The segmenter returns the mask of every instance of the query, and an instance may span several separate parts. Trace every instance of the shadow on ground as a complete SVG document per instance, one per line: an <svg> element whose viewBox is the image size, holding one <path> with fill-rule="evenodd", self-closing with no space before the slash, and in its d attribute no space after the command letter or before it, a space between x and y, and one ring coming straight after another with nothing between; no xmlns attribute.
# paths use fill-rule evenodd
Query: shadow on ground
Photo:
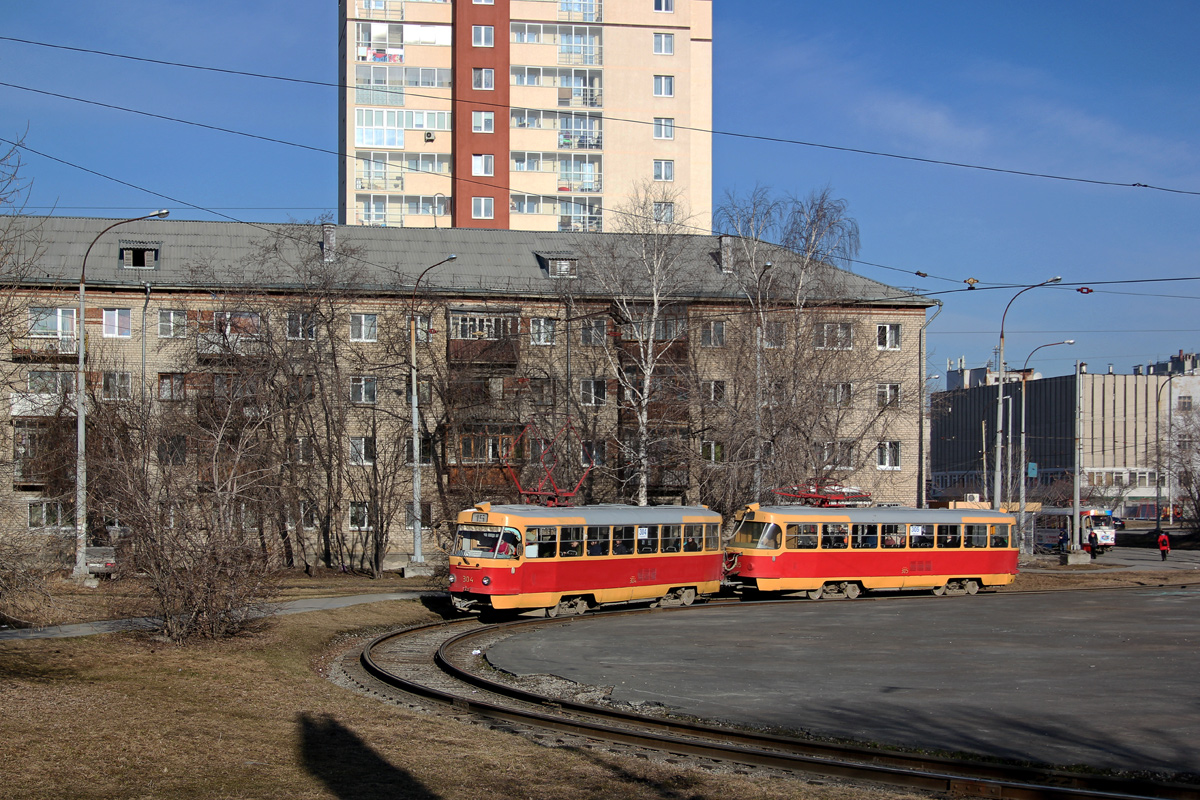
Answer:
<svg viewBox="0 0 1200 800"><path fill-rule="evenodd" d="M439 800L440 796L432 792L407 772L390 764L352 731L327 715L317 718L303 713L299 719L302 766L340 800L393 800L400 797L409 800Z"/></svg>

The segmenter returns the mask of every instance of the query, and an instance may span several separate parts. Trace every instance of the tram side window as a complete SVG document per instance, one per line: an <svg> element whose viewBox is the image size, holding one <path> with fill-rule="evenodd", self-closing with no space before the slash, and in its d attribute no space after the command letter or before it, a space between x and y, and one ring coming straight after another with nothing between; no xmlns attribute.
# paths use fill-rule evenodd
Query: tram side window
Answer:
<svg viewBox="0 0 1200 800"><path fill-rule="evenodd" d="M629 554L634 552L634 544L635 526L615 526L613 529L613 555L620 555Z"/></svg>
<svg viewBox="0 0 1200 800"><path fill-rule="evenodd" d="M878 545L878 525L874 524L857 524L853 526L853 532L851 541L853 549L875 549Z"/></svg>
<svg viewBox="0 0 1200 800"><path fill-rule="evenodd" d="M883 547L889 549L904 548L906 543L906 537L905 526L900 524L881 524L880 530Z"/></svg>
<svg viewBox="0 0 1200 800"><path fill-rule="evenodd" d="M662 528L662 553L680 552L682 526L678 525L664 525Z"/></svg>
<svg viewBox="0 0 1200 800"><path fill-rule="evenodd" d="M589 526L587 529L587 556L605 556L609 554L609 541L610 529L606 526Z"/></svg>
<svg viewBox="0 0 1200 800"><path fill-rule="evenodd" d="M720 526L714 523L704 525L705 535L705 549L713 551L720 549Z"/></svg>
<svg viewBox="0 0 1200 800"><path fill-rule="evenodd" d="M560 557L577 557L582 554L583 538L583 527L562 527L559 547L559 553Z"/></svg>
<svg viewBox="0 0 1200 800"><path fill-rule="evenodd" d="M786 549L817 549L819 536L819 525L814 523L791 523L786 526Z"/></svg>
<svg viewBox="0 0 1200 800"><path fill-rule="evenodd" d="M912 525L910 528L910 546L913 548L933 548L933 527L929 525Z"/></svg>
<svg viewBox="0 0 1200 800"><path fill-rule="evenodd" d="M533 558L553 558L556 554L557 550L558 530L553 527L530 528L527 533L532 542L526 546L527 556Z"/></svg>
<svg viewBox="0 0 1200 800"><path fill-rule="evenodd" d="M1009 547L1010 526L1006 524L992 526L991 539L991 547L996 548L1005 548Z"/></svg>
<svg viewBox="0 0 1200 800"><path fill-rule="evenodd" d="M983 524L966 524L964 527L964 547L969 548L986 548L988 541L988 526Z"/></svg>
<svg viewBox="0 0 1200 800"><path fill-rule="evenodd" d="M683 550L687 552L694 552L702 550L703 546L702 539L703 525L684 525L684 539Z"/></svg>
<svg viewBox="0 0 1200 800"><path fill-rule="evenodd" d="M656 524L651 526L642 526L637 528L637 552L640 554L651 554L658 553L659 528Z"/></svg>
<svg viewBox="0 0 1200 800"><path fill-rule="evenodd" d="M942 524L937 526L937 546L940 548L958 548L962 546L961 525L946 525Z"/></svg>
<svg viewBox="0 0 1200 800"><path fill-rule="evenodd" d="M828 523L823 526L823 532L821 544L822 549L846 549L849 535L849 525L842 523Z"/></svg>

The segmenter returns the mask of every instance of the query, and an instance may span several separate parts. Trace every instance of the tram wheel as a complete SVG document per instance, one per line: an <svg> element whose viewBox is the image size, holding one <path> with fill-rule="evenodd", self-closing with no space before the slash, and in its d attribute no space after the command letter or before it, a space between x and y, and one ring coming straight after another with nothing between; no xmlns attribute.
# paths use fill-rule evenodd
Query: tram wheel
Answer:
<svg viewBox="0 0 1200 800"><path fill-rule="evenodd" d="M844 589L844 596L848 599L852 600L858 598L861 592L861 587L856 583L847 583Z"/></svg>
<svg viewBox="0 0 1200 800"><path fill-rule="evenodd" d="M684 606L688 606L692 605L696 597L696 592L694 588L689 587L681 590L679 594L680 603Z"/></svg>
<svg viewBox="0 0 1200 800"><path fill-rule="evenodd" d="M978 593L980 587L978 581L973 579L969 579L963 582L963 587L968 595L974 595Z"/></svg>
<svg viewBox="0 0 1200 800"><path fill-rule="evenodd" d="M545 608L545 613L547 618L556 618L560 615L562 608L562 603L554 605Z"/></svg>
<svg viewBox="0 0 1200 800"><path fill-rule="evenodd" d="M824 586L822 586L817 588L806 592L807 597L812 600L819 600L823 596L824 590Z"/></svg>
<svg viewBox="0 0 1200 800"><path fill-rule="evenodd" d="M948 584L943 584L932 589L932 594L935 596L943 596L947 594L948 588Z"/></svg>

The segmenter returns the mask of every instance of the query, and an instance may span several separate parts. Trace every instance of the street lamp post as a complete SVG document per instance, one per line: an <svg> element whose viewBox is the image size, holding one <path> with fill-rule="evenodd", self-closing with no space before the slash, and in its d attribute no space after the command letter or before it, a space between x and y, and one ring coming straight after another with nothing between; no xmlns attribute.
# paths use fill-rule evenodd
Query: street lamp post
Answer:
<svg viewBox="0 0 1200 800"><path fill-rule="evenodd" d="M87 259L96 242L107 232L120 225L155 218L166 218L170 212L165 208L150 214L118 221L111 224L98 233L88 246L82 261L79 284L78 312L75 326L77 357L76 384L76 405L77 431L75 523L76 531L76 550L73 578L82 579L87 577L86 554L87 541L86 468L86 452L85 355L86 339L84 332L86 269Z"/></svg>
<svg viewBox="0 0 1200 800"><path fill-rule="evenodd" d="M1026 486L1028 475L1028 462L1026 446L1027 371L1030 358L1039 350L1047 347L1063 345L1074 345L1074 338L1062 341L1043 344L1036 347L1029 353L1022 368L1021 414L1020 421L1020 457L1021 469L1019 499L1020 506L1019 515L1021 529L1020 552L1028 554L1032 549L1029 539L1026 512Z"/></svg>
<svg viewBox="0 0 1200 800"><path fill-rule="evenodd" d="M1061 276L1056 276L1040 283L1024 287L1013 296L1007 304L1003 313L1000 329L998 357L998 385L997 417L995 437L995 458L993 502L993 509L1001 510L1002 472L1002 454L1005 376L1004 355L1004 327L1007 313L1012 304L1020 295L1029 290L1052 284L1058 283L1062 280Z"/></svg>
<svg viewBox="0 0 1200 800"><path fill-rule="evenodd" d="M755 306L756 318L755 341L755 433L753 483L753 499L756 503L761 500L762 474L762 366L761 362L764 324L762 305L762 280L774 264L767 260L756 276L755 295L753 302ZM749 299L748 290L742 289Z"/></svg>
<svg viewBox="0 0 1200 800"><path fill-rule="evenodd" d="M421 442L418 397L418 374L416 354L417 323L416 316L416 305L418 286L425 275L433 269L457 258L453 253L446 258L424 269L414 282L410 307L410 395L412 419L413 457L412 487L413 519L413 562L424 562L422 543L421 497Z"/></svg>

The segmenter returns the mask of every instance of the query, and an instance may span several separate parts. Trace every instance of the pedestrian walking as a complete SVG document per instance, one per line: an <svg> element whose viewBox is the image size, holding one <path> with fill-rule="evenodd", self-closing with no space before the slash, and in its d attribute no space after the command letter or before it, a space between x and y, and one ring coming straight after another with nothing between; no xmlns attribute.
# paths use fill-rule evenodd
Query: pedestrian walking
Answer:
<svg viewBox="0 0 1200 800"><path fill-rule="evenodd" d="M1059 552L1064 554L1069 552L1070 546L1070 540L1068 534L1065 529L1060 532L1058 539L1058 544Z"/></svg>
<svg viewBox="0 0 1200 800"><path fill-rule="evenodd" d="M1169 536L1166 531L1160 531L1157 542L1162 561L1166 561L1170 550L1170 541Z"/></svg>
<svg viewBox="0 0 1200 800"><path fill-rule="evenodd" d="M1088 541L1091 560L1096 560L1099 547L1098 540L1098 536L1094 530L1091 530L1088 535Z"/></svg>

